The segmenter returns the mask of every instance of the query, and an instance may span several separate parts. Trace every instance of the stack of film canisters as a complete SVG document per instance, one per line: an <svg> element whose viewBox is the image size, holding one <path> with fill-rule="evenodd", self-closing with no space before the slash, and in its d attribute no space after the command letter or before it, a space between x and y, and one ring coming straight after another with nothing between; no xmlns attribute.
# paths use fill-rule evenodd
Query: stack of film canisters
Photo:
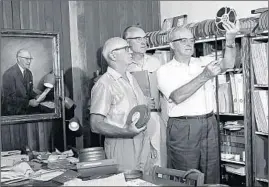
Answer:
<svg viewBox="0 0 269 187"><path fill-rule="evenodd" d="M105 158L105 152L103 148L104 147L91 147L93 148L89 148L81 149L79 152L79 162L88 162L93 161L104 160Z"/></svg>

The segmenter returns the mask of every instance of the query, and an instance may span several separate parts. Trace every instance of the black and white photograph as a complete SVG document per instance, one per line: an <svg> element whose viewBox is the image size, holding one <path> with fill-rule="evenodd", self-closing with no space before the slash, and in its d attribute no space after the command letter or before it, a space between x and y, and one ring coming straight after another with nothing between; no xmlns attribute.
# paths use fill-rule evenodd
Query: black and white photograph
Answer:
<svg viewBox="0 0 269 187"><path fill-rule="evenodd" d="M0 5L0 50L1 68L0 72L1 114L1 185L6 186L181 186L204 187L268 187L268 29L268 1L222 1L136 0L1 0Z"/></svg>
<svg viewBox="0 0 269 187"><path fill-rule="evenodd" d="M25 115L27 115L27 120L36 119L37 114L50 113L53 117L56 113L56 108L61 107L56 105L56 97L59 101L60 93L58 88L60 83L57 79L60 79L59 67L60 63L58 58L59 47L57 34L26 31L3 31L1 41L1 75L2 79L1 96L1 113L2 119L8 117L7 119L11 121L17 118L21 118Z"/></svg>

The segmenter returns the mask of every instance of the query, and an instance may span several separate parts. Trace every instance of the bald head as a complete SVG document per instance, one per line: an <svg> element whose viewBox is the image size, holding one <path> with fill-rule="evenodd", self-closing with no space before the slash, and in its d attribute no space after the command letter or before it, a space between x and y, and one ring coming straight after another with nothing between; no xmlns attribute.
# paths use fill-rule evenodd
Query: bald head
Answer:
<svg viewBox="0 0 269 187"><path fill-rule="evenodd" d="M16 55L17 61L17 62L23 69L27 69L25 68L29 69L33 58L32 58L31 54L28 50L24 49L20 49L20 51L19 49Z"/></svg>
<svg viewBox="0 0 269 187"><path fill-rule="evenodd" d="M21 49L17 51L16 57L18 57L23 56L21 57L30 56L31 58L31 55L29 51L25 49Z"/></svg>
<svg viewBox="0 0 269 187"><path fill-rule="evenodd" d="M144 30L139 27L135 26L129 26L131 27L127 27L124 31L123 34L123 38L125 39L137 37L145 37L145 35L146 35Z"/></svg>
<svg viewBox="0 0 269 187"><path fill-rule="evenodd" d="M107 61L108 62L111 60L108 58L108 54L113 50L119 48L121 48L125 46L129 46L128 45L127 41L119 37L115 37L108 39L105 43L103 47L102 54Z"/></svg>
<svg viewBox="0 0 269 187"><path fill-rule="evenodd" d="M172 41L176 39L183 38L193 38L193 36L192 32L188 29L184 27L176 27L172 32L170 35L170 41Z"/></svg>

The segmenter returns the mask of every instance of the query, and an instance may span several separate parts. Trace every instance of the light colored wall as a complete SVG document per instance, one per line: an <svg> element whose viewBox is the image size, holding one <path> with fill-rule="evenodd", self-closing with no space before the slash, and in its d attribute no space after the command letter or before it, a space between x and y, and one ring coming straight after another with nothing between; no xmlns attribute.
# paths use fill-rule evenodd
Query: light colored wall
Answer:
<svg viewBox="0 0 269 187"><path fill-rule="evenodd" d="M198 22L207 19L214 19L218 10L222 7L226 6L229 7L234 8L238 16L238 18L244 18L253 16L255 15L251 14L251 10L259 8L268 7L268 1L160 1L160 3L161 23L162 23L164 19L181 15L186 14L187 14L188 18L188 23L193 22Z"/></svg>

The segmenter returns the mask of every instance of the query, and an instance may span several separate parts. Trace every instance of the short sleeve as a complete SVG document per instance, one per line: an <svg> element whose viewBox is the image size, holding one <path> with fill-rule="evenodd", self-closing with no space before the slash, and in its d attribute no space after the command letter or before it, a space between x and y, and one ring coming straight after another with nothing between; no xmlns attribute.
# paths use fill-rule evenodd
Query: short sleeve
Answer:
<svg viewBox="0 0 269 187"><path fill-rule="evenodd" d="M90 113L93 114L100 114L106 116L108 113L109 112L112 101L112 96L108 85L104 85L103 83L97 82L92 89L91 96L91 100Z"/></svg>
<svg viewBox="0 0 269 187"><path fill-rule="evenodd" d="M174 91L174 89L171 85L170 83L169 85L170 80L169 82L169 76L166 76L170 73L166 71L167 70L163 68L159 68L157 72L157 86L158 88L167 99L169 99L170 94Z"/></svg>

